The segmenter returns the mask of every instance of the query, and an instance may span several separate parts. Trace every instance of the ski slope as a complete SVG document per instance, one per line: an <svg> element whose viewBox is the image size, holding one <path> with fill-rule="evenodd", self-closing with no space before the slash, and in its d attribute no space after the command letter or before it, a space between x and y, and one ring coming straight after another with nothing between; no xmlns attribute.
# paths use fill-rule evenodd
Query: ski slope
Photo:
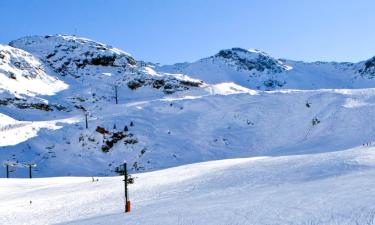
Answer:
<svg viewBox="0 0 375 225"><path fill-rule="evenodd" d="M83 224L87 225L98 224L161 225L169 224L190 225L202 225L213 224L217 225L274 224L314 224L335 225L356 224L367 225L374 224L375 210L373 203L375 199L373 182L375 175L375 147L361 147L343 151L305 155L241 158L199 163L139 174L135 174L135 184L130 185L130 197L133 207L132 212L125 215L123 211L123 186L122 177L99 177L97 182L92 182L91 177L63 177L30 179L0 179L0 224Z"/></svg>

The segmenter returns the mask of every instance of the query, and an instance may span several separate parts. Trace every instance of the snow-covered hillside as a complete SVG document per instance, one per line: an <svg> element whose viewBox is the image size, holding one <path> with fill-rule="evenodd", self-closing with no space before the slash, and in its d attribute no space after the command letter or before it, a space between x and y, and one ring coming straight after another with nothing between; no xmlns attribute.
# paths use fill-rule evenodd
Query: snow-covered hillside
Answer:
<svg viewBox="0 0 375 225"><path fill-rule="evenodd" d="M375 114L375 89L357 90L295 91L264 93L248 93L225 95L214 95L156 99L148 101L137 101L118 104L110 103L90 109L89 127L86 131L82 112L68 118L81 122L63 124L59 130L40 130L37 137L16 145L3 147L1 154L3 159L11 161L17 160L23 162L32 160L40 165L37 175L43 176L66 175L88 175L93 174L106 175L113 174L114 169L126 158L131 164L133 170L151 170L200 161L237 157L261 155L284 155L332 150L339 150L375 140L371 114ZM14 176L25 176L26 172L22 169L14 173ZM31 126L37 126L39 120L34 120ZM15 128L11 127L2 131L7 133ZM4 142L10 138L5 136ZM123 131L126 125L128 131ZM48 122L54 124L55 120ZM103 131L96 129L102 127Z"/></svg>
<svg viewBox="0 0 375 225"><path fill-rule="evenodd" d="M123 214L123 186L122 177L100 177L93 183L91 177L76 178L72 177L30 179L0 179L0 224L39 224L96 224L163 225L168 224L193 225L242 225L247 224L268 225L272 224L285 225L295 224L302 225L350 225L354 224L369 225L374 224L375 212L373 204L375 200L373 180L375 175L375 147L360 147L343 151L306 155L233 159L188 165L164 170L133 175L136 183L129 185L132 213Z"/></svg>
<svg viewBox="0 0 375 225"><path fill-rule="evenodd" d="M120 50L88 39L64 35L26 37L10 42L11 47L2 45L0 71L0 93L0 162L14 162L21 168L13 168L11 177L25 177L27 172L21 165L32 162L37 164L35 177L70 175L114 175L116 167L125 159L130 163L132 171L148 171L191 163L239 157L289 155L343 150L375 140L374 132L375 128L371 115L375 113L375 89L363 87L375 87L374 81L371 77L372 60L356 63L307 63L276 59L258 50L249 51L237 48L221 51L215 56L200 60L195 63L161 67L135 59L131 55ZM5 176L5 171L0 169L0 176ZM363 89L338 89L360 87ZM263 91L263 89L276 89L273 91ZM40 82L35 87L33 82Z"/></svg>

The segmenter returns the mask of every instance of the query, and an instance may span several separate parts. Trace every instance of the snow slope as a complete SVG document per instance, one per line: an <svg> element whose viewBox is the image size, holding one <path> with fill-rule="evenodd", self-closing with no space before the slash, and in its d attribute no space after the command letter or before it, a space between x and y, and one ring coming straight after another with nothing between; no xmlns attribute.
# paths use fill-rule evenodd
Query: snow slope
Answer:
<svg viewBox="0 0 375 225"><path fill-rule="evenodd" d="M37 95L52 95L69 87L65 83L61 81L55 76L50 76L47 69L42 64L39 59L29 53L19 49L4 45L0 45L0 98L13 97L19 97L24 96L33 97Z"/></svg>
<svg viewBox="0 0 375 225"><path fill-rule="evenodd" d="M310 224L319 225L374 224L375 210L373 203L375 201L373 179L375 175L375 147L359 147L343 151L305 155L232 159L194 164L147 173L135 174L135 184L130 185L130 197L133 206L132 213L123 214L123 188L122 177L99 177L96 183L89 177L72 177L29 179L1 179L0 186L0 224L132 224L163 225L168 224L191 225L202 225L213 224L217 225L254 224L262 225L279 224Z"/></svg>
<svg viewBox="0 0 375 225"><path fill-rule="evenodd" d="M56 120L46 121L17 121L5 115L0 113L0 146L9 146L16 145L36 136L37 136L39 130L45 128L50 130L54 130L64 127L60 124L70 124L78 122L80 120L77 118L72 118Z"/></svg>
<svg viewBox="0 0 375 225"><path fill-rule="evenodd" d="M375 128L371 117L375 112L375 89L360 89L356 90L278 91L266 93L194 96L179 98L163 98L150 101L131 102L116 105L112 103L96 108L90 109L89 129L85 129L83 113L77 113L76 117L81 118L80 123L66 124L60 129L54 131L40 130L38 136L14 146L6 146L0 153L3 160L33 161L39 164L39 170L35 176L78 175L113 175L115 168L125 159L129 161L132 170L152 170L190 163L236 157L301 154L345 149L375 140L374 133ZM128 136L115 145L107 152L102 151L103 143L111 138L112 134L102 135L95 130L99 126L111 132L121 132L126 125L128 129ZM22 177L23 170L14 173L14 177ZM131 120L135 126L130 126Z"/></svg>

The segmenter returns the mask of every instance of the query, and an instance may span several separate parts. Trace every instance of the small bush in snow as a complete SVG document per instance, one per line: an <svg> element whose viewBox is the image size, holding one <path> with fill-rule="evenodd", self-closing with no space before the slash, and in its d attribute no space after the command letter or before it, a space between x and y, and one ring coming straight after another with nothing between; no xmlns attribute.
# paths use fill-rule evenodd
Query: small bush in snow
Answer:
<svg viewBox="0 0 375 225"><path fill-rule="evenodd" d="M312 119L312 125L314 126L320 123L320 120L319 119L315 117L315 118Z"/></svg>

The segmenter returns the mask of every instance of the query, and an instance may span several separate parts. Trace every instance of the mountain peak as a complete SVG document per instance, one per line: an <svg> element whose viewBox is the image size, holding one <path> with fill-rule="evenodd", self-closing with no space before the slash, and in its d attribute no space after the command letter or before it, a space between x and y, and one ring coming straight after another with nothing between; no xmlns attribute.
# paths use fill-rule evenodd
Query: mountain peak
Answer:
<svg viewBox="0 0 375 225"><path fill-rule="evenodd" d="M59 34L55 34L57 35L48 35L42 36L38 35L30 36L26 36L10 42L9 45L15 47L22 45L27 46L34 46L38 44L44 44L49 43L50 45L54 43L62 44L67 43L71 45L84 45L94 47L98 49L103 51L106 50L110 50L115 53L120 54L124 54L130 56L130 54L106 44L101 43L90 39L73 35Z"/></svg>
<svg viewBox="0 0 375 225"><path fill-rule="evenodd" d="M219 59L233 66L237 66L237 70L249 70L247 71L255 70L259 72L269 71L275 73L284 72L282 71L288 70L288 66L284 65L281 61L274 58L262 51L257 49L249 49L249 50L241 48L235 47L236 48L226 49L222 50L211 58Z"/></svg>
<svg viewBox="0 0 375 225"><path fill-rule="evenodd" d="M135 59L129 54L120 50L107 45L84 38L67 35L48 35L44 36L30 36L18 39L9 43L10 45L27 51L37 56L44 61L57 72L65 75L69 74L75 76L79 76L84 74L87 67L92 66L101 66L105 67L109 66L126 68L127 67L134 67L137 63ZM79 73L81 70L82 74Z"/></svg>

